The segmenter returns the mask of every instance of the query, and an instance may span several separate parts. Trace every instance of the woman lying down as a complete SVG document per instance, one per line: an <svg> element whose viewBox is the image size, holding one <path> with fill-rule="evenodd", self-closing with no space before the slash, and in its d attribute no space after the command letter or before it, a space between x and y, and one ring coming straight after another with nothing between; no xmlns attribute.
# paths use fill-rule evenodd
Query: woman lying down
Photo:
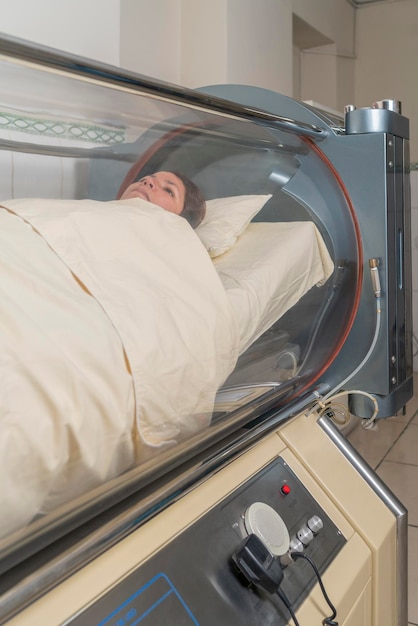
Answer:
<svg viewBox="0 0 418 626"><path fill-rule="evenodd" d="M1 505L0 538L28 523L31 519L125 471L151 451L184 438L209 424L215 392L233 369L238 355L238 332L229 301L205 248L192 230L203 218L205 203L198 189L189 180L171 172L158 172L130 186L120 200L108 202L41 199L10 200L0 203L0 318L2 323L0 353L0 501Z"/></svg>

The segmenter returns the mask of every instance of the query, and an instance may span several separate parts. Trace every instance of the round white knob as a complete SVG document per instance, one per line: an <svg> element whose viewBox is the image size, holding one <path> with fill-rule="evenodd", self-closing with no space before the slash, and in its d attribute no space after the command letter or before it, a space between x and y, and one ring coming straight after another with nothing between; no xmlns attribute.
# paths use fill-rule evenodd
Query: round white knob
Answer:
<svg viewBox="0 0 418 626"><path fill-rule="evenodd" d="M261 502L255 502L249 506L245 513L244 518L245 529L248 533L257 535L269 549L274 556L283 556L289 550L289 535L288 530L284 522L278 513L270 506Z"/></svg>
<svg viewBox="0 0 418 626"><path fill-rule="evenodd" d="M306 546L313 540L313 533L308 526L302 526L297 533L297 537L305 547Z"/></svg>
<svg viewBox="0 0 418 626"><path fill-rule="evenodd" d="M315 534L317 534L323 527L323 523L320 517L316 515L314 515L308 520L307 524L311 531Z"/></svg>

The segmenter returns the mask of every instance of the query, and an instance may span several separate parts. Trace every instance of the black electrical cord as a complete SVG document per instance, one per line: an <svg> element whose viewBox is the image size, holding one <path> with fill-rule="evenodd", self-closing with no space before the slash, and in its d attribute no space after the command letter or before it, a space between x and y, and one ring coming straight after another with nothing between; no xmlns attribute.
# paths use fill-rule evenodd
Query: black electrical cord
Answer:
<svg viewBox="0 0 418 626"><path fill-rule="evenodd" d="M309 562L318 580L321 590L326 601L328 605L332 612L331 616L325 618L322 622L324 626L338 626L338 622L335 619L337 615L337 610L331 602L323 584L321 576L314 562L309 556L304 553L300 552L290 552L290 556L295 560L299 558L302 558Z"/></svg>
<svg viewBox="0 0 418 626"><path fill-rule="evenodd" d="M260 538L253 533L246 537L238 548L232 555L232 561L250 583L270 593L276 593L287 609L294 623L294 626L300 626L290 602L286 595L281 588L283 577L283 568L279 558L275 557ZM302 558L308 561L312 568L319 582L320 587L324 597L332 612L331 616L324 618L322 622L323 626L339 626L335 619L337 615L337 611L331 602L324 587L320 574L315 564L311 558L304 553L293 551L287 554L294 560Z"/></svg>
<svg viewBox="0 0 418 626"><path fill-rule="evenodd" d="M289 600L284 592L279 588L278 588L276 592L278 596L283 603L287 609L294 623L294 626L300 626L299 622L297 619L294 611Z"/></svg>

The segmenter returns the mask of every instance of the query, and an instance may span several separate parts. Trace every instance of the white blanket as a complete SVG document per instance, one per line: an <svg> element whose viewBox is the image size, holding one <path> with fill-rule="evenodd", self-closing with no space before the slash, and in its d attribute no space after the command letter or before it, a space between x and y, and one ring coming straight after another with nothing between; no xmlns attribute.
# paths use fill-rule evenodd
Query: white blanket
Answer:
<svg viewBox="0 0 418 626"><path fill-rule="evenodd" d="M234 248L213 262L188 222L140 199L112 202L30 199L4 201L0 210L0 470L0 537L26 524L37 515L48 512L127 470L153 449L179 440L210 424L215 393L234 368L238 356L310 288L330 275L333 266L324 244L313 224L250 224Z"/></svg>
<svg viewBox="0 0 418 626"><path fill-rule="evenodd" d="M0 393L0 494L2 513L0 535L28 522L37 513L44 512L132 466L141 445L158 446L181 438L209 424L215 392L235 366L239 348L239 335L231 305L208 255L186 221L142 200L111 202L36 200L3 201L1 210L0 243L1 298Z"/></svg>

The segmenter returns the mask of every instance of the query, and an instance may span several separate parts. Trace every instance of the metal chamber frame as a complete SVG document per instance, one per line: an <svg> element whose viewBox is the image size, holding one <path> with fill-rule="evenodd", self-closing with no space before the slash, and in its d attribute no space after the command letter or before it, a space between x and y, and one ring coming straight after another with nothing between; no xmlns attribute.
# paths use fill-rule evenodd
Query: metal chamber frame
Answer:
<svg viewBox="0 0 418 626"><path fill-rule="evenodd" d="M177 456L170 458L168 465L163 457L159 468L142 468L143 474L140 485L137 476L129 475L123 486L124 499L111 509L107 510L113 494L112 486L106 485L96 502L101 514L95 519L90 518L91 503L85 502L85 536L77 542L75 530L80 522L80 510L77 523L70 509L66 519L67 536L64 541L60 537L59 520L51 518L48 533L57 540L56 546L44 545L43 552L33 555L25 564L26 572L22 578L17 571L28 545L23 538L18 552L4 554L4 563L11 562L16 566L16 573L6 571L7 587L0 599L0 619L6 619L63 580L152 517L173 501L181 497L224 464L232 460L245 449L252 445L285 421L315 403L320 396L329 391L329 383L317 383L290 407L279 411L273 409L268 401L265 405L256 403L249 408L255 417L263 416L263 420L247 429L248 413L238 414L227 430L216 427L204 441L178 450ZM295 134L308 142L321 141L327 138L331 131L323 126L271 113L261 107L245 106L208 94L182 89L124 71L115 72L114 68L80 58L54 52L42 47L34 47L10 38L5 38L0 41L0 54L56 72L64 72L118 88L160 97L170 102L182 104L240 120L244 119ZM407 623L406 577L407 511L325 417L320 419L319 424L342 453L397 517L398 553L399 626ZM29 539L32 544L45 539L45 528L39 536L34 535ZM84 156L83 151L75 151L74 156ZM3 145L3 149L9 149L11 145ZM291 385L286 391L291 395ZM107 159L103 153L100 158Z"/></svg>

